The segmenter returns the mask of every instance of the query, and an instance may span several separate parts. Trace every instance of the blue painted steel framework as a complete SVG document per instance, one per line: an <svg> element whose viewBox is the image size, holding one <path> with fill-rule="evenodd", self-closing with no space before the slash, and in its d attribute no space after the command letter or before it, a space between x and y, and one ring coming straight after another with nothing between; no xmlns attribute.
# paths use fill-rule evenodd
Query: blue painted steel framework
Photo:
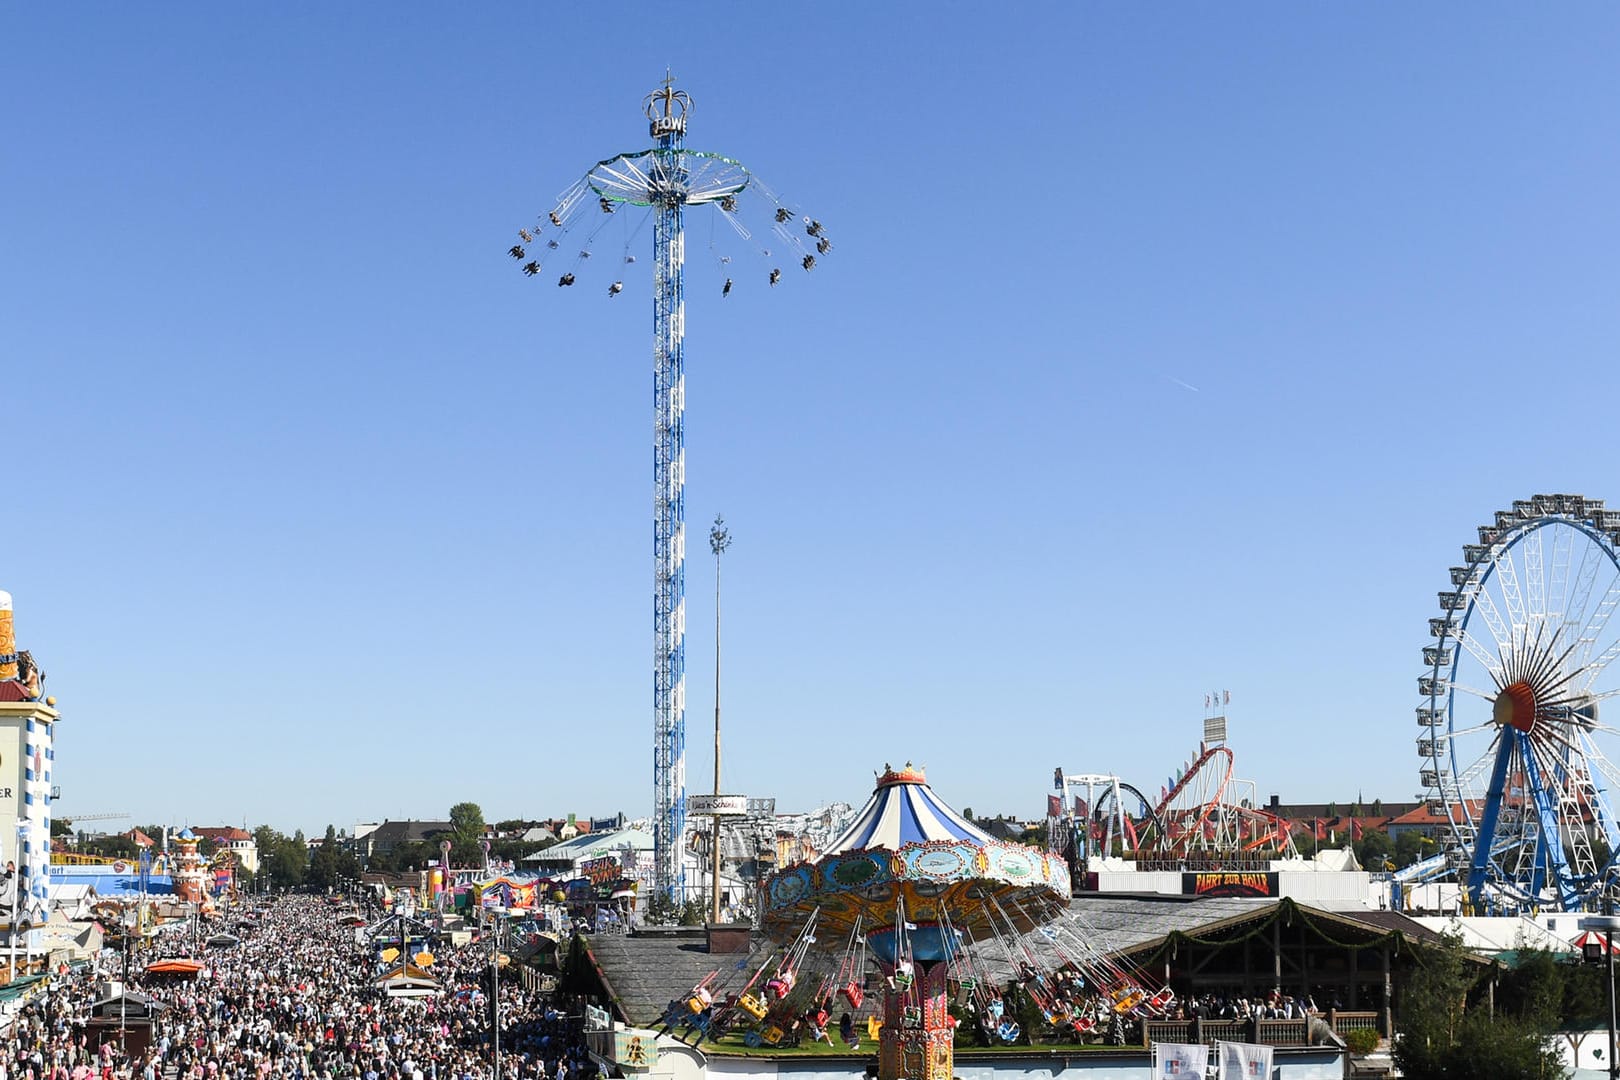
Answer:
<svg viewBox="0 0 1620 1080"><path fill-rule="evenodd" d="M1533 734L1499 723L1487 787L1478 813L1461 797L1445 798L1454 825L1472 833L1464 884L1474 911L1482 913L1537 903L1548 885L1557 890L1557 902L1563 911L1579 910L1593 900L1620 860L1620 823L1614 819L1599 787L1596 804L1585 808L1610 850L1608 861L1594 872L1578 873L1568 860L1559 802L1573 772L1573 748L1566 740L1547 766L1533 749ZM1583 532L1612 566L1620 571L1620 517L1593 500L1588 519L1567 513L1510 520L1506 511L1495 526L1482 529L1480 546L1465 549L1470 565L1448 603L1462 614L1435 620L1433 628L1440 639L1428 691L1430 716L1438 710L1444 693L1448 735L1457 734L1457 681L1465 650L1449 648L1458 633L1467 634L1476 611L1475 599L1498 569L1496 561L1535 532L1555 523ZM1503 830L1503 812L1513 774L1523 786L1520 815L1528 814L1536 825L1536 838L1529 866L1515 876L1497 861L1517 848ZM1566 707L1538 714L1538 722L1579 720L1572 708ZM1458 760L1454 737L1446 751L1453 777L1467 764ZM1492 887L1510 889L1510 897L1492 896Z"/></svg>
<svg viewBox="0 0 1620 1080"><path fill-rule="evenodd" d="M654 240L654 396L655 426L654 473L654 753L656 890L672 901L685 895L682 844L685 828L685 704L684 309L684 212L686 181L682 149L685 130L686 98L666 85L649 100L650 133L659 141L648 175L650 200L656 214Z"/></svg>
<svg viewBox="0 0 1620 1080"><path fill-rule="evenodd" d="M524 244L535 242L541 229L562 229L545 240L545 250L561 250L561 236L582 216L589 216L590 194L605 216L624 206L649 207L654 217L654 783L655 893L671 901L685 899L683 844L686 825L685 748L685 607L684 304L685 220L688 210L713 204L735 232L768 259L773 249L809 271L831 247L819 221L804 216L802 237L791 226L793 214L736 160L718 154L689 151L683 146L691 99L668 78L644 102L654 147L602 160L560 198L556 208L531 230L519 230ZM739 198L745 191L765 201L772 215L770 249L760 248L738 216ZM575 272L590 255L588 235L575 265L556 282L561 287L575 284ZM522 266L524 273L536 278L541 264L537 259ZM781 280L781 266L772 266L768 280L773 287ZM520 244L508 252L520 260L529 256ZM613 282L608 295L619 295L624 283ZM733 280L727 277L722 295L730 294Z"/></svg>

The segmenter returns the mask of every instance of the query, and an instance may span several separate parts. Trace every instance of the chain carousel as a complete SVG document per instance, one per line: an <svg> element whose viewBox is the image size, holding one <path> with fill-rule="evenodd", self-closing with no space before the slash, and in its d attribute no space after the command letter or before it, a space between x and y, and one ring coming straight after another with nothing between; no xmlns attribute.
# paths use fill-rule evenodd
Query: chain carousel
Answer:
<svg viewBox="0 0 1620 1080"><path fill-rule="evenodd" d="M666 1013L665 1022L713 1041L739 1036L747 1046L785 1045L807 1036L831 1043L827 1027L833 1012L857 1013L865 1002L868 961L875 961L883 981L878 1076L884 1080L950 1080L957 1012L974 1016L987 1040L1010 1043L1028 1037L1017 1020L1017 1000L1030 1002L1052 1038L1081 1039L1106 1015L1147 1015L1169 1004L1169 993L1148 989L1137 973L1122 969L1087 945L1088 933L1068 916L1069 874L1063 859L1030 846L996 840L946 806L927 784L922 768L896 768L885 768L870 799L849 828L816 860L787 867L766 880L762 928L772 943L762 957L709 976Z"/></svg>

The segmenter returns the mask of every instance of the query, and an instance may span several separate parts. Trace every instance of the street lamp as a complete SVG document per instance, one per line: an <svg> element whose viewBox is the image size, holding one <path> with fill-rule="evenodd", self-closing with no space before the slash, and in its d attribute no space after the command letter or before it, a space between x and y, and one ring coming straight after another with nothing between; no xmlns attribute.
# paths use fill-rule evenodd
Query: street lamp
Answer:
<svg viewBox="0 0 1620 1080"><path fill-rule="evenodd" d="M1616 1062L1617 1039L1615 989L1615 966L1613 936L1615 931L1620 929L1620 916L1607 914L1582 918L1578 923L1579 929L1603 933L1601 945L1596 942L1588 941L1583 946L1583 958L1590 962L1596 960L1596 951L1601 947L1606 968L1606 985L1608 1012L1608 1073L1611 1078L1620 1078L1620 1063ZM1612 903L1606 895L1605 907L1612 909Z"/></svg>
<svg viewBox="0 0 1620 1080"><path fill-rule="evenodd" d="M721 556L733 542L722 515L717 514L709 536L711 550L715 557L716 566L715 589L716 594L715 613L714 773L714 792L717 808L721 787L721 700L720 696ZM721 873L720 814L712 817L711 845L712 849L712 887L711 924L720 922Z"/></svg>

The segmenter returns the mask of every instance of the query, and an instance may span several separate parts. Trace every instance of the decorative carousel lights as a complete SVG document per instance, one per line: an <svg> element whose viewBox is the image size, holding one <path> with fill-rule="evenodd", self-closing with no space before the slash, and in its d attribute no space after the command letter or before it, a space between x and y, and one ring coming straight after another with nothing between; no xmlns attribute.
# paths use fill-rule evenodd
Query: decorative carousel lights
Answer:
<svg viewBox="0 0 1620 1080"><path fill-rule="evenodd" d="M1008 1043L1037 1036L1075 1042L1111 1020L1161 1015L1173 996L1091 947L1091 929L1068 910L1069 870L1061 858L1024 845L995 840L944 804L928 785L922 770L909 764L902 768L885 768L869 801L851 825L818 860L789 866L766 880L763 925L769 944L731 969L714 971L666 1010L664 1023L698 1040L737 1039L750 1046L792 1044L807 1038L830 1042L833 1017L840 1016L839 1035L852 1047L860 1041L853 1019L866 1006L868 957L876 961L881 980L871 988L882 996L881 1025L869 1005L866 1011L879 1042L879 1076L884 1079L942 1080L951 1076L953 1039L962 1017L972 1017L985 1041ZM1025 1030L1032 1020L1043 1030Z"/></svg>

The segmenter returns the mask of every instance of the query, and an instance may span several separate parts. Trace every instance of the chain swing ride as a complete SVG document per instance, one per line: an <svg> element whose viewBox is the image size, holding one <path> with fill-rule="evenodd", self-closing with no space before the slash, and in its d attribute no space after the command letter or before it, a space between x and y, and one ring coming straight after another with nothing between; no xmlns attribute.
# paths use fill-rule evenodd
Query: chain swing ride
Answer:
<svg viewBox="0 0 1620 1080"><path fill-rule="evenodd" d="M1036 1035L1019 1022L1019 1001L1031 1002L1045 1038L1081 1040L1106 1025L1163 1015L1174 1003L1173 993L1139 969L1117 961L1089 945L1097 932L1068 908L1069 869L1058 856L990 837L945 805L929 788L921 768L885 768L868 803L819 859L784 868L765 881L763 927L770 942L728 972L713 972L665 1010L664 1026L692 1041L736 1039L749 1046L782 1045L808 1038L830 1042L833 1015L858 1013L868 996L867 963L875 961L882 1022L878 1035L880 1080L949 1080L956 1020L949 1010L953 1002L976 1021L985 1042L1009 1043Z"/></svg>
<svg viewBox="0 0 1620 1080"><path fill-rule="evenodd" d="M541 280L557 272L556 286L569 289L606 265L598 281L611 300L624 293L649 221L652 225L655 411L654 468L654 886L657 896L672 903L686 899L682 852L686 837L685 737L685 453L684 402L685 269L689 216L708 208L707 250L717 269L721 297L751 286L782 284L784 267L812 271L834 246L820 220L798 212L737 160L712 152L689 150L683 145L693 100L668 77L643 102L654 146L603 159L563 192L550 210L517 231L517 241L506 252L529 278Z"/></svg>

